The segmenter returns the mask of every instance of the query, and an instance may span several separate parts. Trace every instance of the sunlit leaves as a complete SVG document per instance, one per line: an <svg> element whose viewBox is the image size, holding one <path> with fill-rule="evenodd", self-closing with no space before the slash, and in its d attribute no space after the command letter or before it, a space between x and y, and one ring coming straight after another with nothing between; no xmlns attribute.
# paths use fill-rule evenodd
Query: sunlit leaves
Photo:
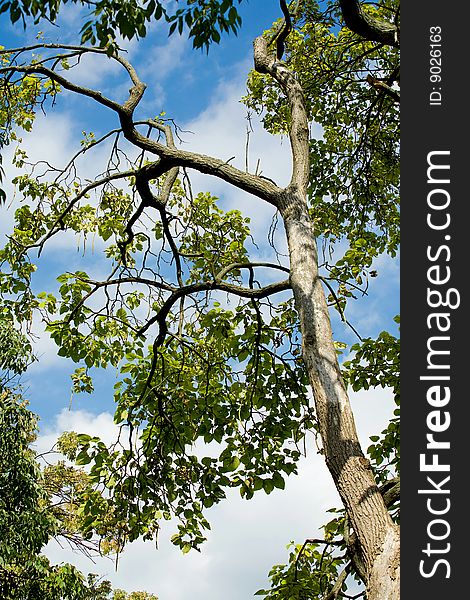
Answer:
<svg viewBox="0 0 470 600"><path fill-rule="evenodd" d="M11 321L4 318L0 320L0 391L6 381L24 372L29 365L33 360L32 349L31 344L27 337L18 330Z"/></svg>
<svg viewBox="0 0 470 600"><path fill-rule="evenodd" d="M101 482L110 490L115 519L131 524L127 533L130 540L140 535L151 537L164 515L175 514L181 522L173 539L185 551L202 543L208 525L202 511L225 497L224 487L240 487L241 496L249 498L259 489L269 493L285 485L284 477L295 471L300 451L290 440L301 442L306 430L311 426L311 417L306 396L306 381L301 369L293 362L288 377L281 363L268 351L251 347L258 326L256 313L248 302L232 311L215 308L199 316L198 322L186 325L187 343L167 342L156 356L159 367L151 381L147 381L153 355L130 351L121 369L124 378L116 387L116 420L136 432L141 429L133 452L104 447L98 440L81 437L78 462L91 464L91 478ZM270 327L264 326L260 333L263 345L271 346L273 336L278 336L277 343L283 346L289 338L292 325L286 320L287 312L276 315ZM100 498L97 508L92 495L84 511L98 511L88 525L96 530L101 520L109 511ZM194 454L200 440L212 445L212 455ZM240 351L248 347L251 358L247 360Z"/></svg>
<svg viewBox="0 0 470 600"><path fill-rule="evenodd" d="M63 460L51 463L41 469L32 446L35 440L36 428L36 417L28 410L26 401L9 391L1 391L0 397L0 597L10 600L24 600L29 597L43 600L105 600L128 599L157 600L156 596L142 592L125 593L119 590L113 591L110 583L90 573L87 578L75 567L69 564L51 565L48 559L39 552L52 537L61 536L79 548L93 548L93 541L87 546L82 534L86 524L80 505L82 497L86 499L92 493L89 476L82 470L68 464ZM71 457L75 457L80 437L72 433L65 433L57 444L59 450ZM114 529L101 530L104 538L100 548L101 552L116 551L117 528L113 522Z"/></svg>
<svg viewBox="0 0 470 600"><path fill-rule="evenodd" d="M282 564L274 565L270 571L269 576L271 585L270 589L260 589L254 595L264 597L270 600L302 600L306 598L316 598L327 597L345 564L345 560L338 551L336 544L330 546L325 535L325 542L320 544L321 540L297 544L291 542L287 547L289 554L288 564ZM328 525L324 529L327 534Z"/></svg>
<svg viewBox="0 0 470 600"><path fill-rule="evenodd" d="M123 229L133 210L130 196L117 190L104 192L96 205L76 203L67 211L72 194L25 177L17 180L27 202L18 210L15 240L21 237L23 245L35 244L58 218L72 231L97 235L117 250L107 254L122 274L110 287L94 282L85 271L66 272L58 277L58 293L39 293L36 302L47 322L47 328L58 347L58 354L79 363L72 377L74 394L93 391L92 368L114 366L120 375L115 387L116 421L123 429L126 443L108 448L98 439L82 435L77 438L78 447L71 454L78 465L90 467L90 481L97 487L82 494L82 526L88 535L108 536L111 531L120 531L120 545L142 536L151 539L160 528L160 521L176 515L180 524L172 540L184 550L201 546L208 526L204 511L225 497L227 487L238 487L242 496L249 499L257 492L270 493L285 486L285 477L295 472L303 437L315 425L302 363L297 360L300 342L297 317L291 301L276 305L237 298L230 309L222 306L223 297L204 292L190 294L191 287L221 280L246 286L249 277L240 266L248 262L247 242L250 238L248 220L235 210L223 212L212 195L200 193L189 199L178 181L166 209L173 217L171 233L178 246L181 278L190 295L184 307L177 301L166 316L167 338L156 350L140 332L144 317L159 310L169 298L166 286L146 284L150 293L145 293L134 270L158 250L162 262L170 226L155 227L154 236L137 234L126 248L127 257L124 265L118 243L128 234ZM19 246L12 242L5 250L12 254ZM201 452L202 443L207 444L210 452ZM17 250L22 265L25 254ZM124 283L130 274L133 286ZM108 490L104 496L98 488Z"/></svg>
<svg viewBox="0 0 470 600"><path fill-rule="evenodd" d="M115 188L106 189L98 199L73 200L81 191L80 184L67 190L23 175L16 180L25 202L17 212L14 237L3 252L13 267L10 281L27 259L27 245L36 245L59 220L63 228L110 243L105 251L116 279L97 282L85 271L65 272L57 278L58 292L40 292L31 304L39 308L58 347L58 354L78 363L71 382L74 393L91 393L93 369L114 367L120 375L115 386L116 422L123 430L124 443L107 448L101 440L82 435L77 437L78 448L68 454L80 465L90 468L90 481L95 487L82 494L81 523L87 535L109 536L110 532L119 531L119 546L140 536L151 539L158 532L161 521L176 515L180 524L172 540L185 551L201 546L208 526L204 511L225 497L227 487L238 487L242 496L250 499L256 491L269 494L284 487L286 477L295 472L304 436L315 424L302 363L297 360L300 344L297 315L290 300L278 305L233 297L230 307L224 307L225 297L210 290L219 280L232 285L259 286L257 276L242 266L249 264L247 245L250 239L249 222L238 210L222 211L216 198L204 192L190 196L177 180L161 220L154 217L153 231L137 232L131 237L126 225L137 205L132 195ZM165 317L166 337L156 348L152 344L156 331L144 334L146 321L166 304L181 284L187 288L187 299L171 305ZM154 260L160 265L166 281L153 269ZM163 181L153 181L153 190L161 189ZM172 273L172 266L179 266L175 277ZM200 451L205 443L210 451ZM29 288L29 275L23 280ZM178 252L176 264L174 246Z"/></svg>
<svg viewBox="0 0 470 600"><path fill-rule="evenodd" d="M285 60L296 73L302 83L310 118L313 124L310 145L310 212L323 252L324 266L331 278L343 284L336 292L344 303L357 286L364 288L369 278L373 259L385 252L395 257L399 241L398 185L399 173L399 106L390 96L378 93L367 81L368 73L384 79L397 77L399 64L397 51L362 39L333 19L331 12L322 16L316 2L309 2L299 16L299 26L288 36ZM288 103L276 85L268 77L252 71L249 81L249 95L244 99L248 106L261 113L267 130L275 134L287 134L290 120ZM388 8L382 10L388 19Z"/></svg>
<svg viewBox="0 0 470 600"><path fill-rule="evenodd" d="M28 75L17 80L13 78L0 76L0 151L12 141L18 141L18 129L22 129L27 132L31 131L38 102L57 91L50 87L50 82L46 81L41 82L37 77ZM0 205L6 201L6 193L3 188L4 168L2 157L0 154ZM3 52L4 48L0 45L0 67L8 66L11 56L7 53ZM0 2L0 11L2 6Z"/></svg>
<svg viewBox="0 0 470 600"><path fill-rule="evenodd" d="M190 206L185 207L181 213L181 217L186 229L181 245L181 252L193 258L191 272L188 282L192 282L206 279L214 279L223 268L233 264L247 261L247 252L245 248L245 243L249 234L249 220L236 210L224 212L217 205L217 199L208 193L199 193L194 199ZM228 280L239 279L240 270L236 268L227 273Z"/></svg>
<svg viewBox="0 0 470 600"><path fill-rule="evenodd" d="M103 47L114 48L118 34L125 39L142 38L146 36L149 25L162 19L169 24L169 35L178 30L180 34L187 30L195 48L208 48L212 42L218 43L223 33L237 33L242 21L235 7L242 0L189 0L179 4L173 13L167 3L159 0L145 0L141 3L134 0L119 1L115 0L100 0L95 3L92 12L87 14L87 19L81 29L81 42ZM20 21L25 25L29 17L37 24L42 17L55 22L62 5L70 3L88 7L86 0L64 0L57 2L46 2L42 0L0 0L0 14L7 12L12 23Z"/></svg>

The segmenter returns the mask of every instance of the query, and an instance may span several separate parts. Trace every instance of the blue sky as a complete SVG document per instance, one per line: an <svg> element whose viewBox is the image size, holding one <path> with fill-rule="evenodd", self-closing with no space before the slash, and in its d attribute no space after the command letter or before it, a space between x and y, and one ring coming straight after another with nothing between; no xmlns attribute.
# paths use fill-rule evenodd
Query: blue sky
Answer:
<svg viewBox="0 0 470 600"><path fill-rule="evenodd" d="M337 504L336 493L320 457L313 452L301 464L299 477L289 479L285 491L256 497L250 502L242 501L236 494L208 513L213 530L201 554L193 553L183 557L168 541L173 531L169 528L163 532L158 553L151 544L135 543L121 557L118 572L106 558L94 565L53 543L48 550L53 561L73 561L86 571L104 573L115 585L129 589L145 589L159 595L160 600L198 599L205 600L250 598L257 589L266 585L266 575L272 565L286 560L285 546L292 538L300 542L315 535L317 527L327 520L325 510ZM190 42L175 35L168 39L159 26L153 27L147 39L127 44L129 57L148 84L144 106L152 118L164 110L182 129L187 147L223 158L235 155L242 162L246 138L246 111L239 101L244 92L244 83L252 62L252 40L280 16L277 1L252 1L241 4L243 23L240 35L226 37L207 54L192 49ZM70 396L70 375L75 366L56 356L54 345L41 335L35 349L40 358L23 379L33 409L41 418L40 447L46 449L64 429L85 429L111 440L114 432L112 390L115 373L97 372L93 396ZM96 111L91 103L63 93L54 109L38 119L32 135L23 137L31 158L51 160L58 164L78 149L82 131L94 131L97 137L116 123L104 110ZM347 316L363 336L374 336L384 329L391 329L393 316L398 313L398 262L382 257L377 262L378 278L373 279L368 297L350 305ZM215 180L195 175L193 184L220 197L224 207L240 208L252 218L252 228L258 240L265 239L272 215L271 209ZM255 121L249 152L253 162L260 158L264 173L282 184L287 182L289 175L289 152L287 140L270 138ZM63 271L83 267L83 253L75 240L68 238L63 242L51 242L34 283L38 291L55 285L55 277ZM358 428L365 445L368 437L384 428L393 408L388 391L379 390L353 396L352 400L358 419ZM85 64L79 74L80 80L109 94L119 94L127 90L123 80L106 59ZM40 26L46 40L77 44L80 14L75 7L66 7L58 28L45 24ZM36 30L10 26L2 14L3 45L18 45L35 41ZM1 209L0 234L6 234L17 199L10 186L9 209ZM336 340L354 342L353 333L334 316L333 324ZM96 269L100 268L99 247L93 257ZM94 164L84 163L84 170L93 172ZM267 243L262 242L261 251L268 257ZM5 166L11 152L10 148L5 151Z"/></svg>

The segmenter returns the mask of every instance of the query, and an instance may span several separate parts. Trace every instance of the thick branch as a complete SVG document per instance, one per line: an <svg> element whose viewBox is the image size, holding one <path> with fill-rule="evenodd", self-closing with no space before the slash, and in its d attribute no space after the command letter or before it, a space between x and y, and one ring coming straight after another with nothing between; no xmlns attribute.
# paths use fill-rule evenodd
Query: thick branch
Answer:
<svg viewBox="0 0 470 600"><path fill-rule="evenodd" d="M255 267L265 267L280 270L287 273L291 273L290 272L289 268L276 264L267 262L249 262L245 263L233 263L223 268L216 276L216 280L221 280L231 271L237 269L251 269Z"/></svg>
<svg viewBox="0 0 470 600"><path fill-rule="evenodd" d="M99 48L63 44L45 43L38 43L32 45L13 48L0 49L0 55L8 55L15 54L17 55L24 52L28 52L40 49L70 50L82 53L89 52L103 55L107 55L106 50Z"/></svg>
<svg viewBox="0 0 470 600"><path fill-rule="evenodd" d="M291 181L288 189L301 194L305 194L307 189L309 176L309 138L308 119L302 87L293 74L284 63L276 60L268 51L268 43L266 39L260 36L254 42L254 60L256 72L269 74L277 82L288 99L291 116L289 132L293 164Z"/></svg>
<svg viewBox="0 0 470 600"><path fill-rule="evenodd" d="M110 60L114 60L121 64L127 72L134 86L129 91L129 98L122 106L115 102L103 96L100 92L79 86L75 85L64 77L60 75L53 69L44 66L45 62L52 60L57 62L66 56L62 55L51 56L46 58L42 61L37 63L25 66L17 66L11 65L5 68L5 72L32 73L43 74L55 81L70 91L76 92L90 97L104 105L117 111L122 110L131 114L141 99L146 87L144 83L140 81L136 71L128 60L116 53L109 56L104 49L94 48L89 48L81 46L57 44L36 44L34 45L0 51L0 54L14 54L18 55L24 52L29 52L38 49L47 49L70 50L79 56L89 53L99 54L106 57Z"/></svg>
<svg viewBox="0 0 470 600"><path fill-rule="evenodd" d="M112 56L126 69L133 84L128 100L122 105L105 96L101 92L75 84L53 70L42 65L10 66L0 68L0 73L17 73L27 75L44 75L65 89L92 99L102 105L115 111L120 119L125 138L138 147L155 155L175 167L179 166L194 169L202 173L215 176L236 187L268 202L277 208L279 199L282 189L273 183L256 175L244 172L217 158L197 153L184 151L178 148L168 140L166 144L150 139L140 133L136 128L132 118L133 112L140 101L145 90L145 84L140 81L134 68L125 59L118 55ZM156 128L168 129L167 127L154 122Z"/></svg>
<svg viewBox="0 0 470 600"><path fill-rule="evenodd" d="M164 234L170 246L175 263L178 282L181 287L183 285L182 276L182 267L179 252L170 229L170 223L167 212L166 207L170 194L179 172L179 167L171 167L166 171L167 175L163 183L160 194L156 196L152 193L149 183L149 177L140 175L136 180L136 187L143 201L141 205L142 210L135 212L135 220L129 221L126 230L129 236L128 240L125 245L131 242L133 238L132 227L143 210L145 206L152 206L159 211Z"/></svg>
<svg viewBox="0 0 470 600"><path fill-rule="evenodd" d="M133 228L135 224L141 216L146 207L154 207L162 214L178 172L178 167L173 167L164 160L162 160L148 164L140 168L135 174L135 184L142 201L127 223L125 230L127 234L127 239L119 243L123 254L123 258L125 261L125 250L128 245L132 243L134 236ZM160 196L156 197L152 192L149 184L150 180L157 178L168 172L167 181L164 186L164 190Z"/></svg>
<svg viewBox="0 0 470 600"><path fill-rule="evenodd" d="M125 137L132 143L142 149L159 156L176 166L193 169L205 174L214 176L236 187L268 202L277 208L282 189L268 180L240 170L232 166L228 162L209 156L197 153L184 151L178 148L173 148L147 138L136 130L133 123L124 116L121 121Z"/></svg>
<svg viewBox="0 0 470 600"><path fill-rule="evenodd" d="M383 81L376 78L369 74L366 79L369 84L375 89L376 89L377 93L384 93L392 98L395 102L400 103L400 93L396 90L395 90L389 85Z"/></svg>
<svg viewBox="0 0 470 600"><path fill-rule="evenodd" d="M399 47L399 32L397 26L389 22L370 15L364 10L359 0L339 0L344 20L348 28L367 40L374 41L395 47Z"/></svg>

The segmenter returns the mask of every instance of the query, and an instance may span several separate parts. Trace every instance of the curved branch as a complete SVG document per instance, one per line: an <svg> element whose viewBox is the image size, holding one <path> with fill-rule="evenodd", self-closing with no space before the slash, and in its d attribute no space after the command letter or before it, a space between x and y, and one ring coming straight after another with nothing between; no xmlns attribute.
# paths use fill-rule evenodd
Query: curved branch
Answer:
<svg viewBox="0 0 470 600"><path fill-rule="evenodd" d="M90 298L96 293L98 289L105 288L115 285L119 286L119 285L127 283L137 283L147 285L150 287L154 287L163 291L174 292L176 289L168 284L140 277L131 277L112 279L111 278L118 268L116 267L110 277L110 278L104 281L96 281L88 278L76 276L76 279L83 282L95 286L91 290L84 295L71 311L66 321L70 323L73 317L84 304Z"/></svg>
<svg viewBox="0 0 470 600"><path fill-rule="evenodd" d="M377 93L384 93L392 98L395 102L400 103L400 93L385 82L378 79L369 74L366 79L369 84L375 89L376 89Z"/></svg>
<svg viewBox="0 0 470 600"><path fill-rule="evenodd" d="M166 336L166 319L173 305L182 297L197 293L209 291L221 291L233 294L239 297L251 299L262 299L274 294L290 289L290 283L287 279L258 289L247 288L234 285L223 282L217 281L187 285L174 290L170 297L168 298L155 316L150 319L139 331L139 335L143 334L154 324L158 322L160 327L159 338L163 329Z"/></svg>
<svg viewBox="0 0 470 600"><path fill-rule="evenodd" d="M280 6L284 16L284 25L282 29L276 38L276 55L278 60L281 60L284 53L285 45L285 41L290 33L292 29L292 23L290 14L285 0L280 0Z"/></svg>
<svg viewBox="0 0 470 600"><path fill-rule="evenodd" d="M171 192L179 174L179 167L175 166L168 169L166 178L164 180L159 196L154 198L156 206L160 214L164 234L169 244L175 262L177 279L180 286L184 286L182 276L183 270L179 252L170 229L170 223L166 209L166 206L170 197ZM164 133L167 146L172 148L176 148L174 141L172 127L155 120L150 120L149 125ZM147 181L142 187L141 195L144 193L148 195L152 195Z"/></svg>
<svg viewBox="0 0 470 600"><path fill-rule="evenodd" d="M184 151L178 148L168 140L166 145L148 138L138 131L132 117L135 109L142 97L146 87L140 80L135 70L129 62L119 55L115 54L110 57L117 61L126 69L133 84L127 101L121 104L105 96L99 91L81 86L74 83L52 69L41 65L32 64L23 66L12 65L0 68L0 74L6 74L17 73L27 75L44 75L67 90L92 99L98 103L114 111L119 117L124 135L126 139L141 149L156 155L171 165L195 169L199 172L217 177L236 187L268 202L277 208L280 200L280 196L283 190L271 182L258 176L240 170L230 165L226 161L198 153ZM166 132L168 128L155 121L152 125ZM49 47L43 44L38 47ZM68 48L64 46L57 47Z"/></svg>
<svg viewBox="0 0 470 600"><path fill-rule="evenodd" d="M165 145L146 137L136 130L132 121L120 112L121 123L126 139L140 148L158 156L176 166L193 169L205 174L214 176L269 203L278 209L281 195L283 190L275 184L259 176L250 174L233 167L226 161L206 155L193 152L184 151L178 148Z"/></svg>
<svg viewBox="0 0 470 600"><path fill-rule="evenodd" d="M233 263L223 268L216 276L216 280L220 280L232 270L237 269L250 269L250 270L254 267L264 267L271 268L283 271L283 272L290 273L290 269L286 267L274 263L264 262L247 262L243 263Z"/></svg>
<svg viewBox="0 0 470 600"><path fill-rule="evenodd" d="M396 25L389 22L370 15L364 10L359 0L339 0L343 17L347 27L352 31L369 41L374 41L395 47L399 47L399 31Z"/></svg>
<svg viewBox="0 0 470 600"><path fill-rule="evenodd" d="M82 53L86 52L107 55L106 49L104 49L93 47L86 47L77 45L73 45L49 43L38 43L30 45L13 48L8 48L0 49L0 55L19 54L24 52L28 52L39 49L45 49L70 50Z"/></svg>
<svg viewBox="0 0 470 600"><path fill-rule="evenodd" d="M142 198L142 202L126 226L126 231L128 235L128 239L122 242L123 255L126 246L131 243L134 237L133 226L142 213L145 207L152 206L159 211L164 234L170 246L175 261L177 278L180 286L183 286L182 275L182 267L179 253L176 245L170 230L170 224L166 209L166 205L169 199L171 191L179 173L179 167L172 166L161 159L158 163L147 165L141 169L136 179L136 188ZM168 173L164 181L159 195L155 197L150 188L149 181L164 173ZM171 128L164 126L168 144L174 145Z"/></svg>
<svg viewBox="0 0 470 600"><path fill-rule="evenodd" d="M129 98L122 106L115 102L103 96L100 92L79 86L75 85L64 77L56 73L53 69L45 67L43 63L50 60L59 60L67 56L61 55L48 57L41 62L25 66L11 66L4 68L10 72L33 72L45 75L52 79L70 91L77 92L90 97L110 108L119 112L119 108L131 114L139 102L146 88L145 84L140 80L135 69L129 61L117 53L109 55L105 49L63 44L49 44L37 44L11 49L0 50L0 55L14 53L18 55L24 52L29 52L38 49L45 49L70 50L80 57L85 54L90 53L99 54L117 62L123 66L127 72L134 86L129 91Z"/></svg>

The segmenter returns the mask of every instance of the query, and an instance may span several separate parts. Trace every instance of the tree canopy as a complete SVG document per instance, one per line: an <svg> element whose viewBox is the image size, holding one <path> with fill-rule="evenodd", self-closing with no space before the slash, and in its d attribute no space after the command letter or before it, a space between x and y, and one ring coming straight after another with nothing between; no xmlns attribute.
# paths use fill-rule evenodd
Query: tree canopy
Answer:
<svg viewBox="0 0 470 600"><path fill-rule="evenodd" d="M282 3L284 18L254 42L254 68L244 103L261 114L267 131L289 137L292 157L291 182L284 188L259 173L232 166L231 161L186 150L178 141L178 129L167 113L136 118L146 88L137 71L111 41L117 33L128 38L145 35L147 20L166 17L173 29L187 27L197 47L218 40L219 31L236 30L240 22L233 2L189 2L170 16L158 2L143 4L105 2L94 7L94 18L82 29L82 40L102 47L44 43L1 51L3 81L10 103L1 107L5 132L26 124L12 116L12 105L34 107L65 91L87 98L114 114L119 124L115 129L86 136L66 165L39 170L19 147L13 160L16 168L29 167L14 180L23 200L15 215L15 229L0 255L4 320L25 325L39 311L60 354L78 364L72 378L75 391L92 393L95 369L116 369L115 420L122 433L112 447L84 432L65 451L69 459L89 469L90 486L80 492L83 535L114 537L120 549L136 538L154 539L164 521L176 516L180 521L173 540L184 552L200 548L209 526L205 511L225 498L228 489L238 488L243 498L285 487L285 478L296 471L305 436L313 432L344 505L324 528L324 539L313 539L292 547L289 564L271 570L272 589L257 592L269 598L337 597L346 590L349 573L364 583L370 598L397 598L399 434L398 429L398 341L388 331L350 347L351 358L340 367L337 356L346 348L331 334L330 307L346 323L348 303L363 295L377 275L374 260L385 253L395 257L398 247L398 5L394 2L368 6L346 1L320 8L316 2ZM270 205L284 227L289 257L261 260L248 220L239 209L225 210L220 199L191 185L191 171L212 175ZM82 269L58 275L58 289L34 293L30 283L48 241L67 232L98 239L107 273L99 278ZM366 457L360 447L346 390L348 384L355 390L384 386L393 388L397 405L395 417L381 434L373 438ZM68 74L89 53L122 68L132 87L124 103L74 81ZM26 15L55 17L59 5L2 2L14 21ZM93 180L79 176L81 161L112 141L108 162ZM309 137L312 120L323 128L319 139Z"/></svg>

